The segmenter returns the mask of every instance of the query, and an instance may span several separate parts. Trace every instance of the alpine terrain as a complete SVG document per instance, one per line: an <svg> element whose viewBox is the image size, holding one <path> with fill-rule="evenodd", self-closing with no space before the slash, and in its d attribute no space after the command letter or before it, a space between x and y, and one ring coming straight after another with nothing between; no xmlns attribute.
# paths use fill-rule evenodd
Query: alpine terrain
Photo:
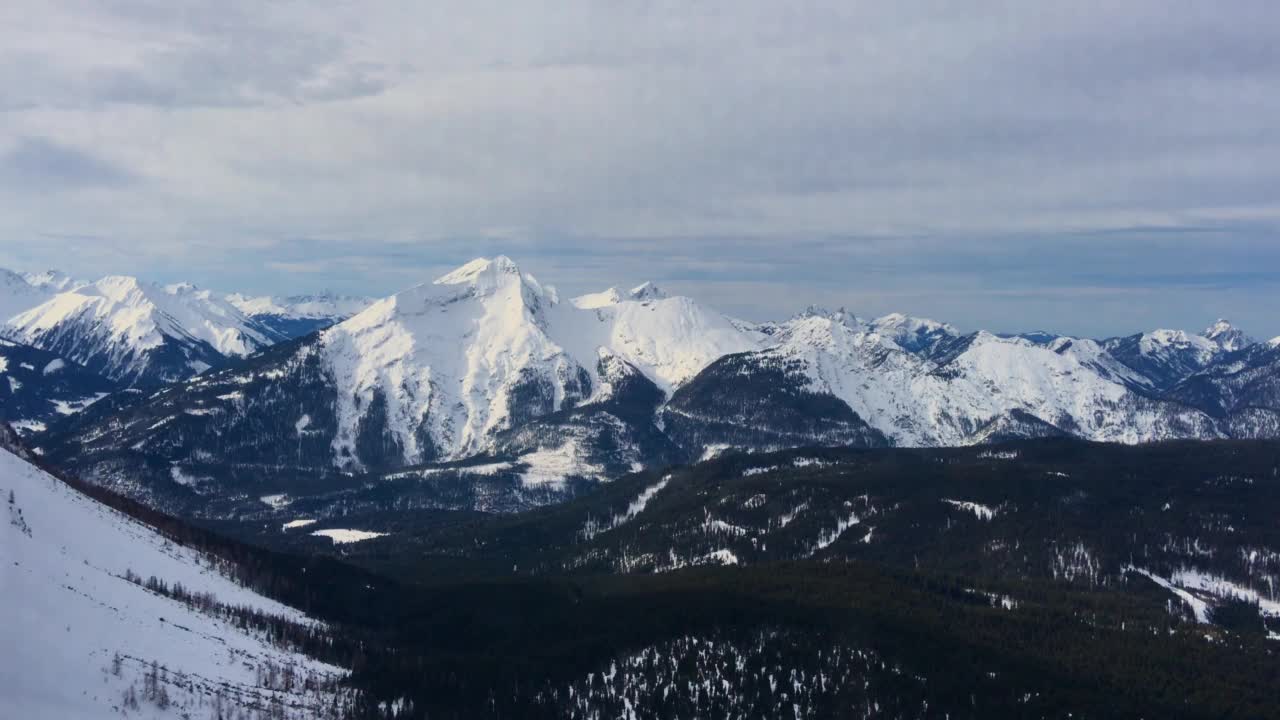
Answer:
<svg viewBox="0 0 1280 720"><path fill-rule="evenodd" d="M687 297L669 295L651 283L566 299L502 256L474 260L434 280L388 297L319 332L280 342L282 324L267 328L258 320L339 315L357 301L287 306L271 299L226 301L192 288L145 289L134 281L104 279L14 318L14 336L73 355L119 384L150 382L145 392L126 390L50 427L34 444L87 478L175 512L220 516L234 512L273 513L288 502L309 502L331 511L351 504L511 510L562 500L592 484L646 468L710 458L729 449L767 451L799 446L910 447L974 445L1029 438L1068 437L1129 444L1178 439L1270 438L1280 434L1280 397L1276 385L1277 343L1257 343L1222 320L1198 335L1166 330L1098 340L1043 333L1000 335L897 314L866 320L847 311L811 308L783 322L755 324L723 315ZM61 304L83 309L63 314L72 319L123 307L100 293L127 287L124 298L147 310L120 335L104 322L40 321ZM158 292L167 302L221 308L220 325L207 313L165 314L146 300ZM156 388L155 367L170 367L166 377L200 374Z"/></svg>

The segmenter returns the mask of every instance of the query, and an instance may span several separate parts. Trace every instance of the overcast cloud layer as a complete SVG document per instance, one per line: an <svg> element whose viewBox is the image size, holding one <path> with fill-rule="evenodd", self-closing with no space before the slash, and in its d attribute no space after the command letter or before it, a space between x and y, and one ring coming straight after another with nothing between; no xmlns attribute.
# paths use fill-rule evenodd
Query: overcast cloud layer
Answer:
<svg viewBox="0 0 1280 720"><path fill-rule="evenodd" d="M869 3L695 2L222 2L9 0L0 10L0 262L20 268L60 267L88 277L112 271L248 291L299 292L323 288L385 295L478 254L503 252L568 293L650 278L753 319L821 302L869 315L900 309L972 327L1053 329L1096 336L1168 325L1198 328L1222 314L1262 337L1280 330L1280 10L1274 2Z"/></svg>

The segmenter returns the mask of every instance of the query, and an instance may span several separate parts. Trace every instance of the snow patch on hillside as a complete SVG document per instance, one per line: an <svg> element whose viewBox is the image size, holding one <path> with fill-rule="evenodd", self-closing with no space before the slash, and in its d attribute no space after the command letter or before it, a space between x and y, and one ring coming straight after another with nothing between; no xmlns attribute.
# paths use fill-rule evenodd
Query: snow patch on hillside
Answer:
<svg viewBox="0 0 1280 720"><path fill-rule="evenodd" d="M314 536L326 537L332 540L335 545L340 544L348 544L386 536L386 533L352 529L324 529L315 531L310 534Z"/></svg>
<svg viewBox="0 0 1280 720"><path fill-rule="evenodd" d="M673 476L667 473L657 483L646 488L631 502L623 513L614 515L604 522L597 521L593 518L589 517L585 526L579 533L580 537L586 540L590 540L600 534L619 527L629 522L642 513L648 506L652 499L666 487Z"/></svg>
<svg viewBox="0 0 1280 720"><path fill-rule="evenodd" d="M974 514L978 519L986 521L993 520L995 516L999 513L999 509L986 505L974 502L950 499L943 499L941 501L963 511Z"/></svg>
<svg viewBox="0 0 1280 720"><path fill-rule="evenodd" d="M588 461L585 451L577 439L570 438L557 448L544 449L521 455L519 461L525 468L521 475L522 482L527 486L544 486L561 487L568 478L575 477L590 479L602 479L606 477L605 467Z"/></svg>
<svg viewBox="0 0 1280 720"><path fill-rule="evenodd" d="M1177 596L1181 599L1190 607L1197 622L1204 624L1211 624L1210 607L1208 603L1169 581L1147 570L1133 566L1125 566L1125 570L1135 572L1146 577Z"/></svg>
<svg viewBox="0 0 1280 720"><path fill-rule="evenodd" d="M845 531L854 526L860 524L861 520L856 514L851 514L846 517L838 519L837 523L835 527L820 534L818 538L809 551L808 555L811 556L835 543L843 535Z"/></svg>

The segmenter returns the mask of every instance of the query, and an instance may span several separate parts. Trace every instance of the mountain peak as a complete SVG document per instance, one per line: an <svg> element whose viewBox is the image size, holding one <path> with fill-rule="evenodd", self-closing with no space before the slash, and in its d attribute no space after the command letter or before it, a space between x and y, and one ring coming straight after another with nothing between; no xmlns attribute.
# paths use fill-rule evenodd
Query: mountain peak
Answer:
<svg viewBox="0 0 1280 720"><path fill-rule="evenodd" d="M639 301L661 300L669 297L664 291L651 282L646 282L631 289L624 294L616 287L611 287L603 291L581 295L571 299L573 306L579 309L598 309L616 305L624 300Z"/></svg>
<svg viewBox="0 0 1280 720"><path fill-rule="evenodd" d="M799 320L815 317L842 324L852 328L859 328L865 324L863 320L843 307L833 310L818 305L809 305L792 319Z"/></svg>
<svg viewBox="0 0 1280 720"><path fill-rule="evenodd" d="M115 275L107 275L81 290L88 293L100 295L114 302L125 302L131 298L136 299L144 297L144 290L143 283L133 276Z"/></svg>
<svg viewBox="0 0 1280 720"><path fill-rule="evenodd" d="M501 275L520 275L520 269L511 259L504 255L499 255L493 258L477 258L435 279L434 284L446 285L474 283L484 278L495 278Z"/></svg>
<svg viewBox="0 0 1280 720"><path fill-rule="evenodd" d="M1239 350L1255 343L1256 341L1240 330L1236 328L1227 320L1221 318L1201 332L1201 336L1213 342L1223 349L1229 352Z"/></svg>
<svg viewBox="0 0 1280 720"><path fill-rule="evenodd" d="M621 293L614 287L612 287L600 292L586 294L573 298L571 301L574 307L581 309L596 309L603 308L615 305L622 300Z"/></svg>
<svg viewBox="0 0 1280 720"><path fill-rule="evenodd" d="M77 288L87 284L76 280L64 272L54 269L50 269L40 272L26 272L20 274L23 279L34 287L55 292L60 292Z"/></svg>
<svg viewBox="0 0 1280 720"><path fill-rule="evenodd" d="M653 283L647 281L633 288L627 293L630 299L643 301L646 300L658 300L667 298L668 296L665 292Z"/></svg>

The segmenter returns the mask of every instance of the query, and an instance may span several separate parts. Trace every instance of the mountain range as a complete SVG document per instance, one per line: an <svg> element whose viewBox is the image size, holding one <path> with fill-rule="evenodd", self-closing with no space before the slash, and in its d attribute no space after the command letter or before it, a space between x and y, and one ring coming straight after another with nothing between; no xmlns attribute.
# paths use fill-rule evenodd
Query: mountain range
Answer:
<svg viewBox="0 0 1280 720"><path fill-rule="evenodd" d="M61 295L10 320L12 338L67 353L90 369L135 386L52 426L37 443L89 477L167 502L208 502L208 497L302 495L361 487L359 478L413 475L456 493L457 487L488 483L490 499L520 494L519 506L550 501L572 492L575 482L605 480L647 467L707 458L731 448L764 451L808 445L881 446L956 446L1055 435L1129 444L1173 439L1260 438L1280 436L1280 342L1257 343L1222 320L1200 334L1161 330L1103 341L1043 333L1003 336L897 314L866 320L843 310L811 308L783 322L750 323L724 315L685 296L670 296L651 283L564 299L506 257L474 260L434 280L382 299L329 328L290 340L257 318L320 316L356 308L358 300L249 301L182 287L157 288L112 277ZM167 384L138 382L160 356L181 356L191 377ZM99 315L138 318L122 335L81 330ZM166 303L203 311L123 315L123 307L161 308ZM46 321L56 307L89 307ZM127 289L121 303L104 289Z"/></svg>

